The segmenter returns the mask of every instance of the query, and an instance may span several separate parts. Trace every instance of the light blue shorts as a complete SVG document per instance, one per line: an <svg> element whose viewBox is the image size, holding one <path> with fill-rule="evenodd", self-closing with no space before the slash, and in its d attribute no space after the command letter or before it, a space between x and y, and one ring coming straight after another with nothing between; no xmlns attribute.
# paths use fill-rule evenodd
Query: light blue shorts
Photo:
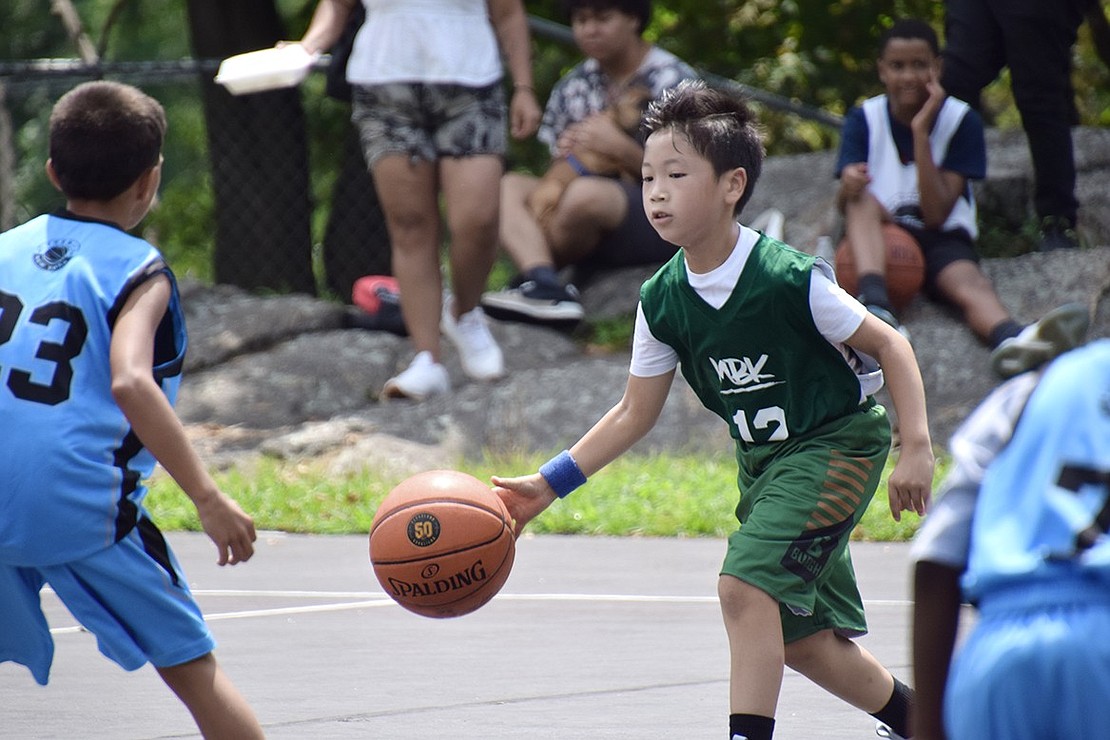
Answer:
<svg viewBox="0 0 1110 740"><path fill-rule="evenodd" d="M199 658L212 651L216 645L179 565L161 533L149 519L144 518L122 541L83 560L53 566L25 567L0 564L0 662L11 661L27 666L39 684L47 684L55 645L40 602L40 589L47 583L83 627L97 638L99 650L126 670L136 670L148 661L157 667L170 667Z"/></svg>
<svg viewBox="0 0 1110 740"><path fill-rule="evenodd" d="M1008 740L1042 740L1046 738L1085 738L1106 737L1110 722L1110 589L1077 583L1056 584L1049 593L1034 585L984 602L979 621L955 659L946 691L945 720L949 740L969 740L973 738L1004 738ZM1032 609L1014 602L1036 599L1038 592L1052 599L1044 606Z"/></svg>

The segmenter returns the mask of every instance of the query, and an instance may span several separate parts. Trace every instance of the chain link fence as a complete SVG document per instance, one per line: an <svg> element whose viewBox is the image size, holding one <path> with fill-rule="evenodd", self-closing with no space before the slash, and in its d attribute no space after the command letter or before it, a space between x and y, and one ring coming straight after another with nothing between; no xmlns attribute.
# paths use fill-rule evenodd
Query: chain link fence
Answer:
<svg viewBox="0 0 1110 740"><path fill-rule="evenodd" d="M302 87L236 97L212 82L219 61L105 63L92 67L70 59L0 63L0 228L6 229L65 203L49 185L43 169L47 153L48 117L53 104L65 91L89 79L110 79L138 86L164 104L169 122L163 182L158 205L139 228L141 235L160 247L180 274L251 289L329 295L349 301L353 282L361 275L390 273L389 241L372 180L366 169L346 102L329 97L324 88L328 59L324 59Z"/></svg>
<svg viewBox="0 0 1110 740"><path fill-rule="evenodd" d="M301 87L234 97L213 81L220 60L84 63L77 60L38 60L0 63L0 228L6 229L65 204L43 175L47 150L47 122L54 100L77 84L90 79L111 79L139 86L164 104L169 122L160 202L139 228L142 236L160 247L180 275L262 291L310 293L350 301L352 283L365 274L391 274L389 238L371 177L366 169L342 85L329 73L330 58L324 57ZM703 71L709 84L736 88L759 106L834 129L839 125L838 116ZM511 145L509 167L541 168L547 157L536 141ZM565 49L573 48L573 37L567 27L534 17L529 20L534 34Z"/></svg>

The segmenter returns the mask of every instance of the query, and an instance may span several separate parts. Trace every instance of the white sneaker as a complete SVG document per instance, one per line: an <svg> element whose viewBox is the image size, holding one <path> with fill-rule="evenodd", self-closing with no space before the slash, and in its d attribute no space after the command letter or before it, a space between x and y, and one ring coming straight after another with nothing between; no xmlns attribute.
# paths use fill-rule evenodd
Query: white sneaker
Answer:
<svg viewBox="0 0 1110 740"><path fill-rule="evenodd" d="M1052 310L1036 322L1024 328L1021 333L1000 343L991 353L990 360L994 371L1003 379L1038 368L1063 353L1083 344L1090 322L1090 316L1086 305L1071 302Z"/></svg>
<svg viewBox="0 0 1110 740"><path fill-rule="evenodd" d="M876 735L882 738L888 738L891 740L909 740L904 738L896 733L888 726L883 723L879 722L876 727Z"/></svg>
<svg viewBox="0 0 1110 740"><path fill-rule="evenodd" d="M441 364L435 362L430 352L422 351L416 355L406 370L386 382L382 391L382 398L406 398L419 401L429 396L449 393L450 383L446 368Z"/></svg>
<svg viewBox="0 0 1110 740"><path fill-rule="evenodd" d="M481 307L477 307L455 319L452 312L453 299L447 297L444 301L441 325L441 330L457 349L464 372L472 379L485 381L500 378L505 374L503 354L490 331L486 317Z"/></svg>

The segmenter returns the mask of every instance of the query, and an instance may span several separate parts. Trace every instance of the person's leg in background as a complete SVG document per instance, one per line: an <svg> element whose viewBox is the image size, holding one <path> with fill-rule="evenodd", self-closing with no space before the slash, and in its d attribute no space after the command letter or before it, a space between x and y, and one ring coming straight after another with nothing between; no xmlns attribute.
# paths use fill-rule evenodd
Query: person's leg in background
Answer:
<svg viewBox="0 0 1110 740"><path fill-rule="evenodd" d="M501 209L499 233L500 246L509 257L518 271L506 289L485 293L481 300L482 306L490 316L500 319L574 326L583 318L584 313L576 287L562 283L558 276L556 262L546 236L527 205L527 199L539 183L538 177L509 171L501 179Z"/></svg>
<svg viewBox="0 0 1110 740"><path fill-rule="evenodd" d="M890 216L884 207L868 190L856 197L845 201L843 214L845 233L848 239L848 246L855 264L858 278L857 299L866 306L869 312L876 316L908 338L908 332L897 317L887 289L886 274L886 248L882 228L883 223L890 220Z"/></svg>
<svg viewBox="0 0 1110 740"><path fill-rule="evenodd" d="M449 253L455 318L477 307L496 256L498 240L499 201L488 194L498 192L502 166L500 158L485 155L472 157L446 158L440 161L441 185L443 193L448 231L450 236Z"/></svg>
<svg viewBox="0 0 1110 740"><path fill-rule="evenodd" d="M1012 89L1028 141L1035 174L1035 207L1043 233L1040 248L1046 250L1076 245L1075 228L1078 205L1075 195L1075 170L1071 128L1076 118L1070 75L1070 55L1082 17L1082 0L1073 0L1051 5L1035 0L946 0L944 63L941 84L949 94L981 109L980 91L997 77L1004 65L1010 68Z"/></svg>
<svg viewBox="0 0 1110 740"><path fill-rule="evenodd" d="M501 195L499 233L500 245L520 273L525 273L539 266L553 266L553 260L540 226L532 216L527 206L527 198L540 181L534 176L516 172L507 172L501 179L500 191Z"/></svg>
<svg viewBox="0 0 1110 740"><path fill-rule="evenodd" d="M627 215L629 207L623 190L618 181L606 177L585 176L574 179L567 187L556 209L547 237L555 265L560 268L577 263L587 258L596 247L605 233L618 227Z"/></svg>
<svg viewBox="0 0 1110 740"><path fill-rule="evenodd" d="M989 6L989 0L945 0L945 31L941 84L948 94L969 104L977 111L981 111L981 90L996 79L1006 62L1006 56L1002 32Z"/></svg>
<svg viewBox="0 0 1110 740"><path fill-rule="evenodd" d="M443 308L442 328L458 349L463 368L468 376L481 380L493 379L504 375L503 355L489 331L484 314L479 304L495 259L498 244L500 179L503 167L500 157L491 155L447 157L440 160L441 183L450 238L449 253L452 297Z"/></svg>
<svg viewBox="0 0 1110 740"><path fill-rule="evenodd" d="M1028 141L1035 177L1034 205L1042 231L1041 250L1078 246L1074 231L1077 222L1078 204L1075 193L1076 175L1071 128L1077 120L1071 80L1071 54L1083 16L1082 0L1070 0L1049 4L1034 0L992 0L1004 37L1013 94Z"/></svg>
<svg viewBox="0 0 1110 740"><path fill-rule="evenodd" d="M419 359L422 354L435 365L440 365L440 330L442 287L439 258L440 226L436 166L435 162L413 158L401 152L382 155L374 164L372 170L375 183L389 183L388 187L376 187L390 237L393 272L398 282L403 319L413 348ZM416 397L429 394L416 389L411 394L403 388L397 388L398 395ZM438 382L433 392L445 392Z"/></svg>

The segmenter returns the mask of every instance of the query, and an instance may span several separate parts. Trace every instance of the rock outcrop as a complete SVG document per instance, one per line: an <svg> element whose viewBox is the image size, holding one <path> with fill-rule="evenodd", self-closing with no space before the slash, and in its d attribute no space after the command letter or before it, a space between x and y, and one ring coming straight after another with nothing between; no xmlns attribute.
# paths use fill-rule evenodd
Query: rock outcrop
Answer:
<svg viewBox="0 0 1110 740"><path fill-rule="evenodd" d="M253 455L325 457L341 469L359 465L396 466L402 471L449 465L458 457L508 450L556 451L571 443L622 396L629 353L588 351L570 336L544 327L494 322L494 333L506 353L509 377L492 384L466 381L452 348L445 344L445 359L456 388L451 395L421 403L381 401L375 396L385 380L406 364L411 355L407 341L387 333L344 328L346 307L300 295L260 297L228 286L183 285L191 342L178 409L205 456L219 466ZM1080 300L1092 310L1092 337L1110 334L1110 129L1076 131L1084 234L1090 248L985 260L982 266L1017 319L1030 322L1057 305ZM925 380L934 443L942 445L966 413L998 382L989 369L988 352L949 311L919 297L904 314ZM750 216L772 206L785 213L787 242L811 251L820 235L837 233L837 220L832 201L833 152L770 158L746 214ZM1026 219L1031 188L1026 142L1020 132L991 134L991 165L988 179L976 186L982 200L996 205L985 216L997 223ZM732 454L722 423L702 408L683 381L678 379L659 425L639 444L639 450L702 450ZM652 269L640 268L607 273L584 287L583 301L591 317L629 316L634 309L639 285Z"/></svg>

